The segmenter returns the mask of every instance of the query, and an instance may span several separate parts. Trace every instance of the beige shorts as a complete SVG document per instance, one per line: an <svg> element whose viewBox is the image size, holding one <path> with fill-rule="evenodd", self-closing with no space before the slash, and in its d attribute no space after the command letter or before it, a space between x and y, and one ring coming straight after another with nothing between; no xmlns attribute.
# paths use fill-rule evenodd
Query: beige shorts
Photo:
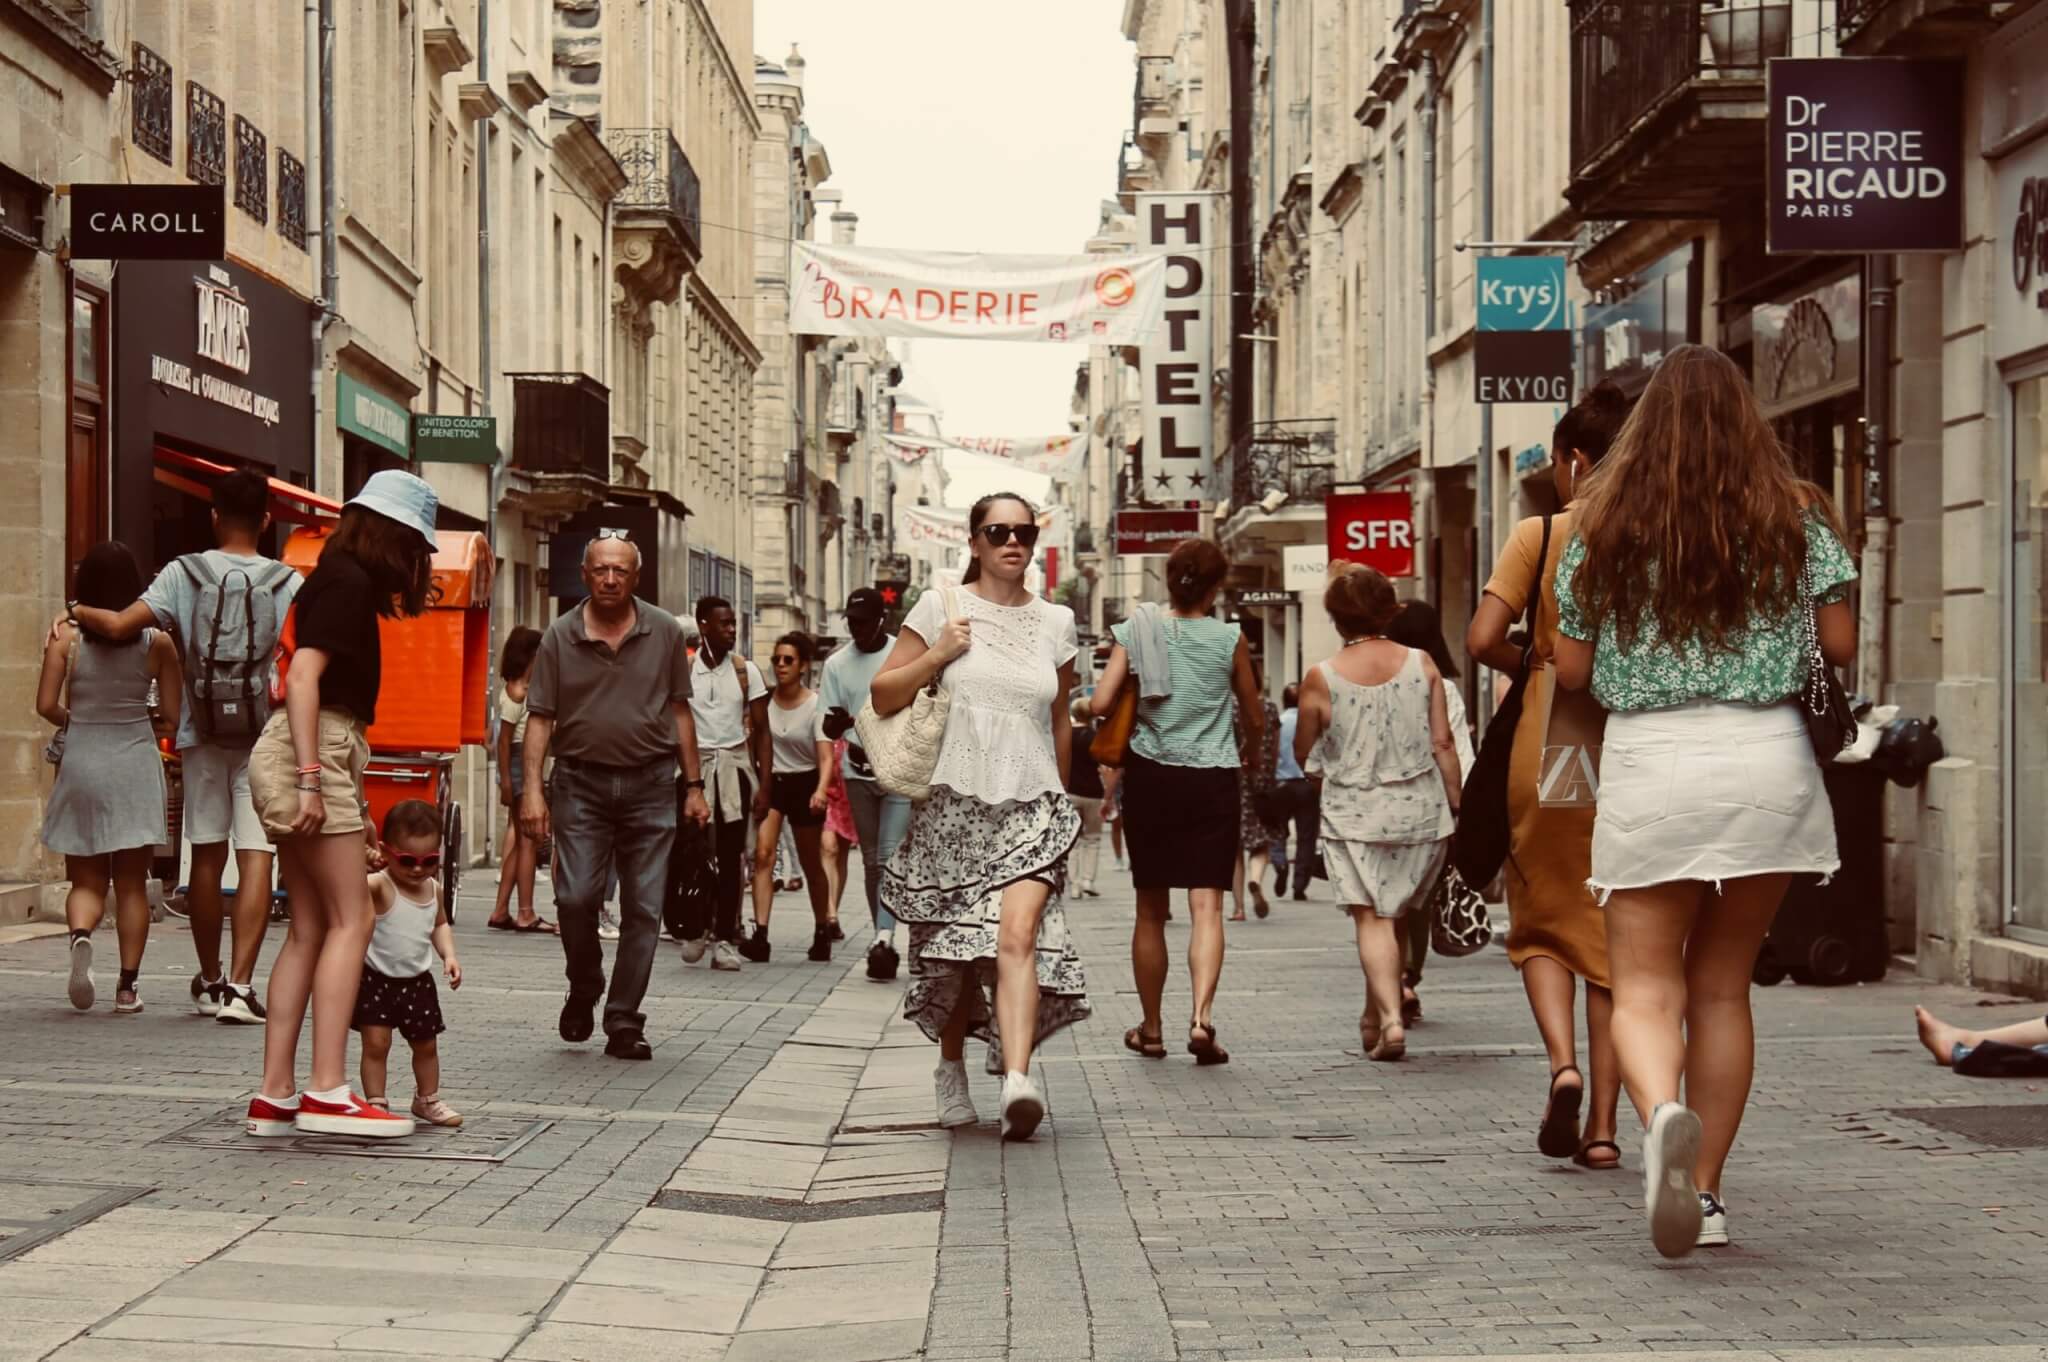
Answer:
<svg viewBox="0 0 2048 1362"><path fill-rule="evenodd" d="M350 710L324 706L319 712L318 748L321 790L326 815L321 834L361 833L365 826L362 804L369 747L363 726ZM275 710L249 756L248 775L251 794L265 829L272 839L289 836L299 808L296 755L284 709Z"/></svg>
<svg viewBox="0 0 2048 1362"><path fill-rule="evenodd" d="M248 779L249 750L203 744L180 751L183 794L184 837L194 847L232 842L236 851L269 854L273 850L252 798Z"/></svg>

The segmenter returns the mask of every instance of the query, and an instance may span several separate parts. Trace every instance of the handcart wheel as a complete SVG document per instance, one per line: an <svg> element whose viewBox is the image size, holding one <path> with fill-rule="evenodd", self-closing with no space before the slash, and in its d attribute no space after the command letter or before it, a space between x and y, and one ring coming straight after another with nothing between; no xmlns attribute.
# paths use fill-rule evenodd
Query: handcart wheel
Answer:
<svg viewBox="0 0 2048 1362"><path fill-rule="evenodd" d="M462 867L463 849L463 825L461 804L451 803L445 818L442 863L442 906L449 922L454 923L456 915L456 903Z"/></svg>

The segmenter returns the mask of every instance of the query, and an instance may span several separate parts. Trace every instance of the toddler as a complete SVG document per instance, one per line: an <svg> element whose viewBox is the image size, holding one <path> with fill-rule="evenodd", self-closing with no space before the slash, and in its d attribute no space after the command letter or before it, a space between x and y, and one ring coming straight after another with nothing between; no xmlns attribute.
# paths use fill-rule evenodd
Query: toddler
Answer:
<svg viewBox="0 0 2048 1362"><path fill-rule="evenodd" d="M455 950L452 928L440 906L439 866L443 824L437 809L421 800L404 800L386 815L383 831L384 869L369 876L375 918L351 1025L362 1037L361 1088L365 1101L387 1109L386 1074L394 1029L411 1045L416 1088L410 1111L416 1119L438 1127L459 1128L464 1118L441 1101L437 1037L445 1028L431 971L434 955L440 957L451 989L459 989L463 974Z"/></svg>

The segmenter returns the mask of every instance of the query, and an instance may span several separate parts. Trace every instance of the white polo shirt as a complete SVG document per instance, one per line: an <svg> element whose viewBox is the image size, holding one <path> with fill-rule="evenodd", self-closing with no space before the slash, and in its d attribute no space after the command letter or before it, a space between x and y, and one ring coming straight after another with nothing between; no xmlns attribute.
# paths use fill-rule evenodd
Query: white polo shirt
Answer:
<svg viewBox="0 0 2048 1362"><path fill-rule="evenodd" d="M707 667L705 652L701 647L692 659L690 703L701 753L742 748L746 746L745 712L748 705L769 693L761 671L751 660L746 660L747 687L744 696L734 664L734 655L728 655L715 667Z"/></svg>

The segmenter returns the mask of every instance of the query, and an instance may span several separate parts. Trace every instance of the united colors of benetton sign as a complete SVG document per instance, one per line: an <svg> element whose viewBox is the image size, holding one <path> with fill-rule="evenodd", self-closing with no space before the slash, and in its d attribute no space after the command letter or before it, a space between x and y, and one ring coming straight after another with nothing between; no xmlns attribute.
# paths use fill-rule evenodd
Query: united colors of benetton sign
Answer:
<svg viewBox="0 0 2048 1362"><path fill-rule="evenodd" d="M1963 66L1959 61L1913 58L1780 58L1768 63L1768 249L1774 253L1880 253L1957 250L1963 241Z"/></svg>

